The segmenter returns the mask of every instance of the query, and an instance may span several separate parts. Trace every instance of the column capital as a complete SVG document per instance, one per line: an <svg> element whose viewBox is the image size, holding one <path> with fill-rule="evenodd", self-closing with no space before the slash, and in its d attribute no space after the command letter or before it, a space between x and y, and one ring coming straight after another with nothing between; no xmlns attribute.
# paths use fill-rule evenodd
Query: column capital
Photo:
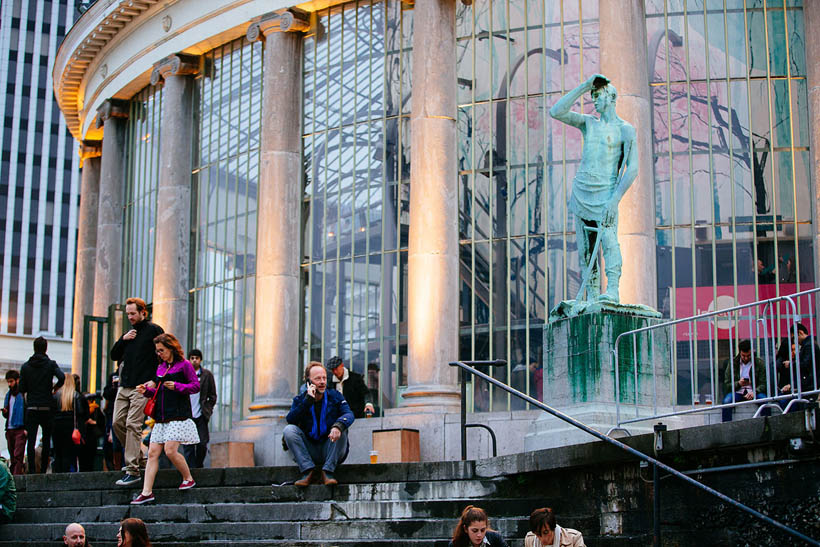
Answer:
<svg viewBox="0 0 820 547"><path fill-rule="evenodd" d="M84 161L92 158L101 157L102 153L102 141L98 140L83 140L79 148L80 162L80 167L82 168Z"/></svg>
<svg viewBox="0 0 820 547"><path fill-rule="evenodd" d="M125 119L129 117L129 101L111 98L103 102L97 110L97 120L96 124L97 128L102 127L105 121L111 118L121 118Z"/></svg>
<svg viewBox="0 0 820 547"><path fill-rule="evenodd" d="M151 85L157 85L161 79L165 79L168 75L193 75L198 74L201 70L201 56L178 53L166 57L155 64L150 79Z"/></svg>
<svg viewBox="0 0 820 547"><path fill-rule="evenodd" d="M264 40L264 37L273 32L307 32L310 28L310 16L307 12L294 8L267 13L259 17L252 21L246 33L246 37L248 41Z"/></svg>

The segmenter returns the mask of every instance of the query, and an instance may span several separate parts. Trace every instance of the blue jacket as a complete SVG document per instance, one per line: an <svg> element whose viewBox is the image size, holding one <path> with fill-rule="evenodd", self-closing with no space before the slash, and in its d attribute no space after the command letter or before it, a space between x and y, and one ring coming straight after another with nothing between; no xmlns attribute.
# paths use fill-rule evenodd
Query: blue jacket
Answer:
<svg viewBox="0 0 820 547"><path fill-rule="evenodd" d="M6 425L6 429L19 429L24 427L24 410L25 404L23 395L18 391L15 400L14 407L11 415L7 417ZM3 408L8 410L10 401L11 391L8 391L5 397Z"/></svg>
<svg viewBox="0 0 820 547"><path fill-rule="evenodd" d="M332 389L326 389L323 399L323 410L314 417L314 400L307 396L306 392L300 394L293 398L292 406L286 418L288 423L300 427L309 438L318 441L326 437L331 427L336 426L343 432L354 423L354 416L342 393Z"/></svg>

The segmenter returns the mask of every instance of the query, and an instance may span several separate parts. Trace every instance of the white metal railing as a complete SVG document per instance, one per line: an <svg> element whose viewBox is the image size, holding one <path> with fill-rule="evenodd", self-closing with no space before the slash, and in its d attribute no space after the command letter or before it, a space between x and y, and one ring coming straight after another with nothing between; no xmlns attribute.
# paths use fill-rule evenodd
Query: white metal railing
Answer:
<svg viewBox="0 0 820 547"><path fill-rule="evenodd" d="M799 403L809 403L808 397L818 395L817 350L811 351L811 383L807 386L802 383L798 323L802 322L809 332L810 347L816 348L815 331L819 288L713 311L695 316L661 323L622 333L616 339L612 353L615 381L616 425L609 430L608 435L616 430L627 431L623 426L632 423L715 410L725 410L744 405L759 405L754 415L758 416L767 409L785 413ZM721 392L720 367L735 360L737 342L744 339L751 340L753 359L760 358L765 366L765 390L760 390L753 372L751 389L754 399L737 401ZM658 402L658 379L676 381L676 363L689 361L691 404L675 406L671 399L661 403L664 408L679 407L671 411L663 411ZM651 367L652 401L639 400L639 337L649 338L648 358ZM621 378L623 366L622 343L631 340L634 394L621 394ZM669 338L669 356L656 356L655 337L659 334ZM729 393L733 393L736 380L734 366L727 366L728 377ZM788 389L778 383L778 368L788 376ZM679 341L689 341L682 348L688 350L688 359L678 357ZM783 343L791 365L786 369L776 358L783 357ZM623 417L622 407L634 407L634 417ZM776 351L776 340L780 340L781 349ZM794 344L794 354L789 350Z"/></svg>

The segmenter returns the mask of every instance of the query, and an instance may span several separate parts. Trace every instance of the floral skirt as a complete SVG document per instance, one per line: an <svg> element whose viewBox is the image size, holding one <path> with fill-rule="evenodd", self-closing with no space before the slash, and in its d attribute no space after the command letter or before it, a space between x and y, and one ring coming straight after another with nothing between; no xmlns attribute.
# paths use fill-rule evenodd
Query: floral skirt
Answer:
<svg viewBox="0 0 820 547"><path fill-rule="evenodd" d="M192 419L187 419L182 421L172 421L165 423L155 423L151 432L150 442L161 444L171 441L179 442L184 445L189 445L198 444L200 441L196 426Z"/></svg>

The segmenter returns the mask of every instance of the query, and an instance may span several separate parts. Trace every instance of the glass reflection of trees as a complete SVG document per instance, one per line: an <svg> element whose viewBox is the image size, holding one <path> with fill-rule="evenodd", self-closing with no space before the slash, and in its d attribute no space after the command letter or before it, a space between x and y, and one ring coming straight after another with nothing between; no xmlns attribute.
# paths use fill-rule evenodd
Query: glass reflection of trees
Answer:
<svg viewBox="0 0 820 547"><path fill-rule="evenodd" d="M380 410L397 405L396 388L405 383L406 374L401 367L406 351L404 291L409 203L409 177L410 143L409 132L412 14L399 0L377 2L353 2L317 12L321 32L304 41L304 148L306 213L304 217L305 251L302 275L305 283L304 360L324 360L339 354L354 371L364 374Z"/></svg>
<svg viewBox="0 0 820 547"><path fill-rule="evenodd" d="M192 225L195 231L195 271L192 290L193 330L191 345L203 351L205 364L214 374L217 385L218 402L211 422L216 429L225 429L241 417L250 393L243 389L244 379L252 377L253 357L253 328L257 217L258 171L262 89L262 43L250 44L242 38L224 45L206 54L204 75L197 82L199 112L193 174L193 206Z"/></svg>
<svg viewBox="0 0 820 547"><path fill-rule="evenodd" d="M532 2L480 0L469 6L458 5L456 28L457 44L460 204L459 227L462 241L461 262L461 359L505 358L509 364L506 369L493 370L494 377L541 397L536 388L542 363L542 331L547 311L581 283L576 266L574 240L568 227L573 225L566 208L567 188L580 158L580 132L566 130L548 117L547 110L563 91L574 87L586 75L596 72L599 63L597 1ZM506 410L511 403L503 392L490 392L478 384L473 392L475 410Z"/></svg>

